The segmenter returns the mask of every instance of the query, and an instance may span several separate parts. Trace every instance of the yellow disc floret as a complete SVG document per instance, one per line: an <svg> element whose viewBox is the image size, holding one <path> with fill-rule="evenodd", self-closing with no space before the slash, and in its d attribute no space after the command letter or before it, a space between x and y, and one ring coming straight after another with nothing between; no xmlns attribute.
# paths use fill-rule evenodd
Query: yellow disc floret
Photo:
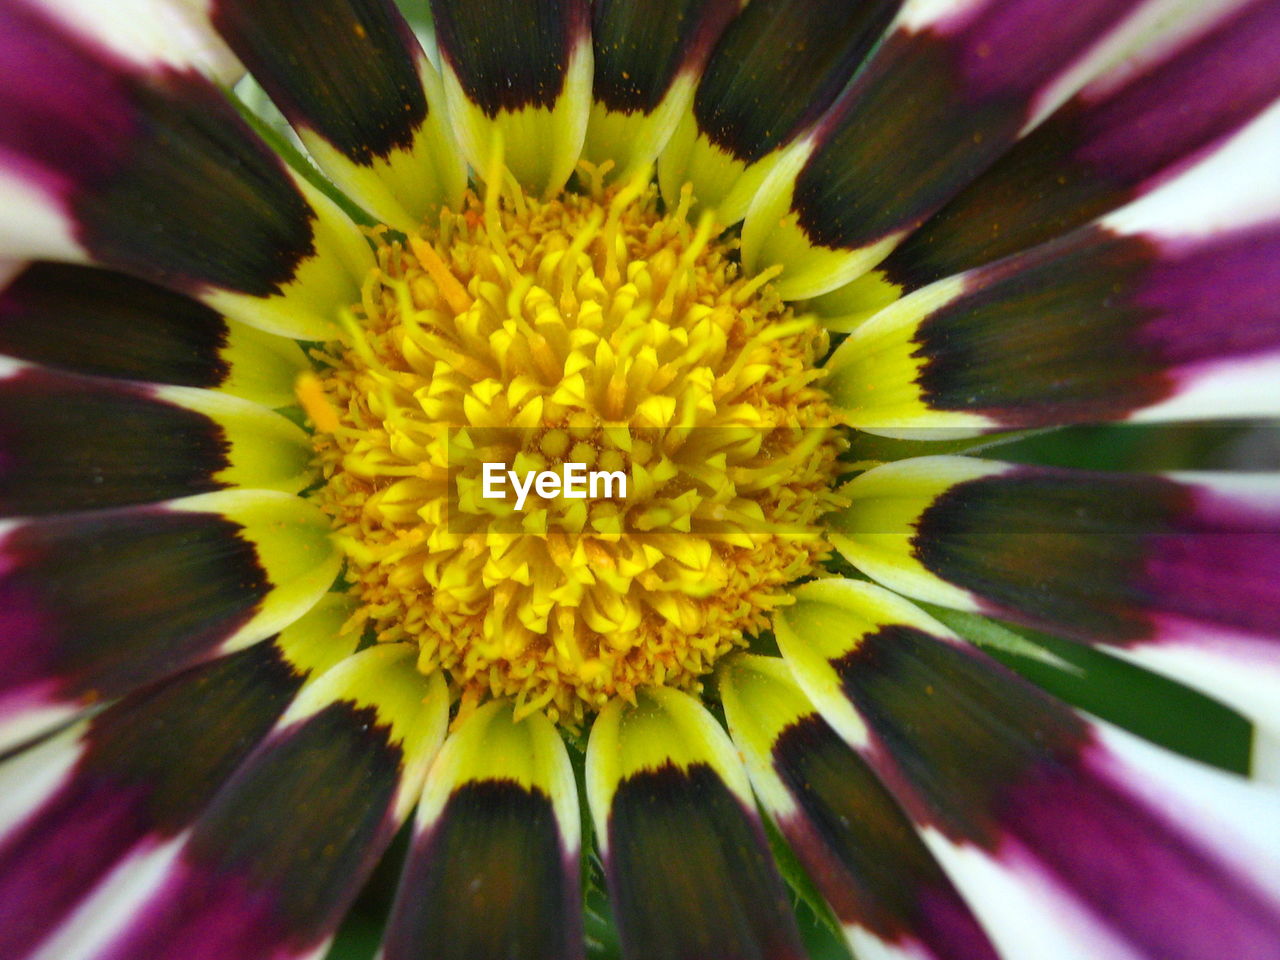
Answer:
<svg viewBox="0 0 1280 960"><path fill-rule="evenodd" d="M326 483L316 495L335 521L363 621L384 641L414 641L422 671L445 670L467 707L494 696L513 697L521 714L537 709L572 727L615 695L630 699L640 684L667 684L693 690L718 658L764 627L786 584L808 573L824 551L818 521L836 502L831 492L840 447L832 412L816 383L827 336L813 319L791 315L763 277L742 278L729 245L709 239L709 223L689 224L685 205L663 216L652 188L635 186L619 191L594 190L541 203L516 193L475 198L408 239L377 230L378 262L345 324L345 339L317 352L318 378L303 385ZM510 483L501 497L486 496L484 463L521 475L563 471L568 463L627 479L576 498L530 492L519 508Z"/></svg>

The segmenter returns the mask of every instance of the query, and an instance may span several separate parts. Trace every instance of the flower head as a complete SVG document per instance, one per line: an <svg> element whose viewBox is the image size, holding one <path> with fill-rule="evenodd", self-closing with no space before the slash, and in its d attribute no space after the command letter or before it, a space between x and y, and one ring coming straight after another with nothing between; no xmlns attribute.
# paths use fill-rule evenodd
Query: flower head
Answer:
<svg viewBox="0 0 1280 960"><path fill-rule="evenodd" d="M315 420L334 419L315 436L327 483L319 499L337 520L359 609L383 642L415 642L422 672L448 671L467 707L496 696L513 697L517 719L536 709L575 727L617 695L634 702L636 688L653 684L695 689L721 656L768 626L767 615L824 552L818 522L836 503L837 423L815 380L828 338L815 317L795 318L761 281L745 279L708 234L687 221L688 201L666 217L658 213L655 188L567 195L547 204L517 192L505 210L492 195L486 212L475 197L423 237L384 243L350 323L350 343L323 357ZM534 504L485 496L484 464L538 471L578 464L631 483L628 493L603 488L582 498L534 495Z"/></svg>
<svg viewBox="0 0 1280 960"><path fill-rule="evenodd" d="M857 956L974 960L1280 960L1280 822L1274 785L1280 678L1280 486L1277 473L1118 473L988 458L987 451L1055 426L1275 417L1280 358L1280 5L1273 0L1076 0L751 0L434 0L408 20L387 0L122 0L0 0L0 252L9 262L0 296L0 958L287 958L320 955L401 825L415 818L381 956L544 959L620 954L634 960L786 960L806 955L791 891ZM1252 758L1194 748L1098 692L1121 669L1129 683L1208 712L1237 747L1252 723ZM574 469L603 478L573 493Z"/></svg>

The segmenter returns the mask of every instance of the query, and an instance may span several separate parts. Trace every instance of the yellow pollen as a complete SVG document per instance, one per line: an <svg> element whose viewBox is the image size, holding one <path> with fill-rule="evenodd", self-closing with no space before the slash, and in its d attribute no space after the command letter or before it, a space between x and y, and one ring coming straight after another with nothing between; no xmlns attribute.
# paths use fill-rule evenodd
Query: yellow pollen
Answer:
<svg viewBox="0 0 1280 960"><path fill-rule="evenodd" d="M308 371L299 375L295 383L295 393L304 412L312 422L316 430L331 433L339 429L340 421L337 410L329 400L319 377L313 372Z"/></svg>
<svg viewBox="0 0 1280 960"><path fill-rule="evenodd" d="M688 197L664 216L654 189L638 180L609 191L589 168L580 178L589 190L543 201L523 196L510 178L493 176L484 202L474 195L404 242L385 228L376 228L377 264L344 322L344 336L313 353L320 373L299 378L297 394L310 419L325 483L314 495L333 518L362 622L383 642L415 641L423 672L444 671L467 710L496 696L514 698L519 716L541 709L553 720L574 728L614 696L633 699L637 686L661 683L696 692L715 661L766 627L788 584L810 573L826 552L819 519L839 502L833 488L843 441L819 382L828 340L820 325L782 305L767 277L742 277L731 243L714 239L711 221L687 222ZM563 472L566 462L627 477L627 492L601 490L579 499L530 493L520 510L514 496L486 497L482 480L484 462L519 472Z"/></svg>
<svg viewBox="0 0 1280 960"><path fill-rule="evenodd" d="M431 276L439 291L455 314L465 313L471 307L472 301L461 284L451 272L445 262L429 243L417 237L409 237L409 243L414 255Z"/></svg>

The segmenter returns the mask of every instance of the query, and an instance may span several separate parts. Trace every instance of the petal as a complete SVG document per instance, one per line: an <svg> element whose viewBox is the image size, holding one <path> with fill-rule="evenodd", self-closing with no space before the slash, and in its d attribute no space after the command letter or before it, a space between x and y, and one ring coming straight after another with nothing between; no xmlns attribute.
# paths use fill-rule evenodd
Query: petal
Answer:
<svg viewBox="0 0 1280 960"><path fill-rule="evenodd" d="M195 68L211 78L229 86L245 72L234 55L209 27L201 9L204 0L124 0L106 5L87 0L41 0L40 7L66 29L82 37L111 48L117 56L147 67Z"/></svg>
<svg viewBox="0 0 1280 960"><path fill-rule="evenodd" d="M793 681L788 667L778 658L741 655L729 658L720 670L720 690L732 738L743 755L757 795L842 923L850 946L858 958L978 958L996 960L993 947L965 904L915 832L911 822L865 762L825 722Z"/></svg>
<svg viewBox="0 0 1280 960"><path fill-rule="evenodd" d="M195 70L127 62L117 50L70 34L44 9L16 0L0 9L0 56L15 78L0 99L0 197L18 210L0 226L0 255L90 262L128 272L200 299L218 311L268 331L318 340L335 332L334 310L358 301L359 282L373 263L367 242L330 200L293 173L254 135L219 88Z"/></svg>
<svg viewBox="0 0 1280 960"><path fill-rule="evenodd" d="M676 204L684 183L689 183L698 204L715 210L718 221L727 224L741 220L764 178L786 148L828 108L902 5L902 0L861 0L855 3L838 3L825 0L753 0L729 26L713 51L690 108L685 113L659 164L659 179L666 202Z"/></svg>
<svg viewBox="0 0 1280 960"><path fill-rule="evenodd" d="M311 446L306 434L283 416L257 404L212 392L179 387L161 387L62 374L0 357L0 516L33 515L129 505L238 486L272 489L295 493L313 482Z"/></svg>
<svg viewBox="0 0 1280 960"><path fill-rule="evenodd" d="M445 124L441 80L393 3L384 0L318 0L301 6L288 0L213 0L210 13L214 26L253 74L298 133L313 158L345 194L385 222L402 231L415 232L426 214L445 203L458 208L466 183L465 168Z"/></svg>
<svg viewBox="0 0 1280 960"><path fill-rule="evenodd" d="M574 773L559 733L539 711L515 723L509 703L492 702L471 715L447 741L431 770L417 815L413 845L389 923L383 954L384 960L504 958L508 960L547 960L583 957L582 893L580 887L580 817Z"/></svg>
<svg viewBox="0 0 1280 960"><path fill-rule="evenodd" d="M149 901L134 912L127 927L91 955L104 960L163 956L202 960L275 960L321 956L337 924L408 813L447 725L448 699L442 675L423 677L413 666L413 648L403 644L380 644L347 658L303 691L269 734L224 787L172 859Z"/></svg>
<svg viewBox="0 0 1280 960"><path fill-rule="evenodd" d="M799 682L832 724L888 784L968 900L1004 956L1097 959L1201 960L1218 956L1280 957L1280 903L1275 878L1280 875L1280 844L1275 817L1257 816L1276 802L1274 792L1169 755L1083 718L969 646L908 602L866 582L830 580L803 585L776 623L778 641ZM1152 752L1166 765L1157 780Z"/></svg>
<svg viewBox="0 0 1280 960"><path fill-rule="evenodd" d="M1207 3L1192 16L1173 19L1180 33L1153 45L1156 54L1143 62L1127 61L1093 81L898 247L879 268L886 279L901 289L909 290L1042 243L1144 195L1168 178L1170 170L1222 142L1280 97L1280 8L1266 0L1243 3Z"/></svg>
<svg viewBox="0 0 1280 960"><path fill-rule="evenodd" d="M318 508L290 495L263 491L223 491L159 504L0 525L0 632L5 650L0 662L0 729L5 747L17 743L95 700L115 697L218 654L252 644L284 628L312 607L336 577L341 558L329 539L329 520Z"/></svg>
<svg viewBox="0 0 1280 960"><path fill-rule="evenodd" d="M785 892L754 809L749 784L729 739L711 716L688 695L667 687L640 690L636 707L614 700L594 721L587 752L586 791L623 947L627 960L732 960L739 957L800 958L804 955Z"/></svg>
<svg viewBox="0 0 1280 960"><path fill-rule="evenodd" d="M1088 79L1091 65L1147 27L1149 17L1171 5L1163 0L1082 0L1065 9L1047 0L963 0L957 3L918 2L905 4L880 46L815 130L779 162L753 204L743 229L743 263L752 271L783 264L777 290L786 299L810 297L835 288L876 265L898 243L994 161L1055 105Z"/></svg>
<svg viewBox="0 0 1280 960"><path fill-rule="evenodd" d="M1030 633L979 614L934 606L928 612L964 639L978 646L1053 696L1068 702L1076 709L1122 727L1170 750L1238 774L1250 770L1250 723L1236 711L1206 695L1100 649L1079 644L1041 632Z"/></svg>
<svg viewBox="0 0 1280 960"><path fill-rule="evenodd" d="M537 0L516 4L503 0L430 0L442 60L445 91L452 122L466 158L482 177L489 177L495 160L506 164L522 186L550 196L565 183L577 162L585 134L591 100L592 57L589 0Z"/></svg>
<svg viewBox="0 0 1280 960"><path fill-rule="evenodd" d="M817 314L828 329L842 333L849 333L901 297L902 287L890 282L881 270L873 270L844 285L826 293L802 302L801 307Z"/></svg>
<svg viewBox="0 0 1280 960"><path fill-rule="evenodd" d="M930 456L912 458L873 467L840 488L849 502L846 508L828 516L828 535L836 549L859 569L898 592L956 609L975 611L982 609L969 591L941 580L917 559L918 537L916 528L923 512L948 490L979 482L1017 468L1009 464L961 456ZM1035 519L1036 529L1046 529L1046 521L1038 513ZM1012 538L1019 528L997 527L994 534L1006 529ZM1100 571L1100 575L1109 576L1111 571Z"/></svg>
<svg viewBox="0 0 1280 960"><path fill-rule="evenodd" d="M27 957L38 944L55 956L89 924L95 913L94 896L105 894L148 855L188 829L213 796L275 723L310 672L350 653L356 638L339 639L338 628L349 611L344 605L325 604L284 630L280 637L199 666L131 696L0 767L6 796L27 789L23 802L0 820L0 954L12 960ZM32 773L48 780L31 790Z"/></svg>
<svg viewBox="0 0 1280 960"><path fill-rule="evenodd" d="M1263 728L1255 728L1251 752L1251 762L1250 771L1253 778L1272 784L1280 783L1280 734Z"/></svg>
<svg viewBox="0 0 1280 960"><path fill-rule="evenodd" d="M226 318L191 298L120 273L67 264L38 262L26 266L0 294L0 353L77 373L221 390L274 408L296 403L293 388L297 376L309 363L296 343Z"/></svg>
<svg viewBox="0 0 1280 960"><path fill-rule="evenodd" d="M835 546L857 567L891 588L928 601L1011 619L1114 651L1216 697L1272 729L1280 729L1276 692L1280 687L1280 476L1263 474L1244 477L1208 474L1165 477L1094 473L943 457L893 463L867 472L843 488L851 506L833 521Z"/></svg>
<svg viewBox="0 0 1280 960"><path fill-rule="evenodd" d="M594 4L592 29L594 61L593 101L583 154L593 164L613 160L617 178L624 181L653 163L689 104L699 77L716 40L741 7L740 0L660 0L642 5L624 0L603 0Z"/></svg>
<svg viewBox="0 0 1280 960"><path fill-rule="evenodd" d="M932 285L888 307L856 329L828 362L828 388L856 427L891 435L918 428L956 427L983 430L1121 419L1164 420L1280 414L1280 392L1273 389L1280 365L1280 275L1273 267L1280 250L1280 179L1273 176L1266 161L1280 148L1280 108L1278 104L1164 187L1100 220L1031 251Z"/></svg>

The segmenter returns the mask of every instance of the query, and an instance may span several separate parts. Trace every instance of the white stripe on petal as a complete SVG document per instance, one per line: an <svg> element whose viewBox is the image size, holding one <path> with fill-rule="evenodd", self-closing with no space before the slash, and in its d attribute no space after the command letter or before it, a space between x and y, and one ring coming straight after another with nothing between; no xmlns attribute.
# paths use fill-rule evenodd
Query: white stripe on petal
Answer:
<svg viewBox="0 0 1280 960"><path fill-rule="evenodd" d="M999 861L975 846L956 844L932 828L921 830L924 840L962 894L1003 957L1018 960L1153 960L1138 954L1102 926L1093 915L1081 907L1071 892L1053 888L1052 881L1031 862L1013 864Z"/></svg>
<svg viewBox="0 0 1280 960"><path fill-rule="evenodd" d="M47 689L44 693L30 687L14 691L7 696L0 696L0 754L31 740L46 731L72 718L82 709L81 705L71 702L59 702L52 697L56 686L52 681L45 685Z"/></svg>
<svg viewBox="0 0 1280 960"><path fill-rule="evenodd" d="M876 937L863 928L851 924L842 926L845 936L857 960L936 960L935 954L922 947L915 941L899 944L888 943Z"/></svg>
<svg viewBox="0 0 1280 960"><path fill-rule="evenodd" d="M144 845L122 860L29 960L87 960L106 955L108 945L134 922L136 913L165 883L190 832L186 832L161 845Z"/></svg>
<svg viewBox="0 0 1280 960"><path fill-rule="evenodd" d="M0 258L17 260L46 259L86 262L88 257L72 235L71 223L58 201L31 176L23 176L25 163L0 149L0 209L4 212L0 220ZM5 274L0 285L6 285L13 276Z"/></svg>
<svg viewBox="0 0 1280 960"><path fill-rule="evenodd" d="M1225 7L1239 4L1240 0L1149 0L1120 24L1103 35L1102 39L1036 99L1031 117L1019 132L1020 138L1035 128L1085 85L1100 76L1112 71L1136 52L1143 51L1170 32L1183 37L1193 24L1186 23L1192 16L1199 20L1221 16Z"/></svg>
<svg viewBox="0 0 1280 960"><path fill-rule="evenodd" d="M1133 422L1166 422L1182 420L1223 419L1246 417L1280 417L1280 352L1253 358L1233 358L1178 371L1179 386L1176 392L1166 400L1135 411L1128 419Z"/></svg>
<svg viewBox="0 0 1280 960"><path fill-rule="evenodd" d="M208 19L209 0L110 0L42 0L41 6L74 32L109 47L114 52L144 66L192 67L218 81L231 84L245 73L235 56L212 29Z"/></svg>
<svg viewBox="0 0 1280 960"><path fill-rule="evenodd" d="M1188 46L1237 10L1254 0L1181 0L1161 17L1140 47L1129 52L1127 56L1092 80L1080 92L1081 99L1094 103L1104 98L1126 83L1132 76L1160 62L1177 49Z"/></svg>
<svg viewBox="0 0 1280 960"><path fill-rule="evenodd" d="M84 744L79 740L88 725L79 723L61 732L44 742L17 754L0 765L0 842L63 786L84 752Z"/></svg>
<svg viewBox="0 0 1280 960"><path fill-rule="evenodd" d="M1280 733L1256 725L1253 732L1253 741L1251 753L1251 775L1255 780L1272 785L1280 785Z"/></svg>
<svg viewBox="0 0 1280 960"><path fill-rule="evenodd" d="M986 0L908 0L888 30L902 28L912 31L917 31L936 26L947 20L982 6Z"/></svg>
<svg viewBox="0 0 1280 960"><path fill-rule="evenodd" d="M1163 476L1181 483L1202 485L1207 492L1229 498L1231 509L1235 510L1240 508L1272 512L1280 518L1280 472L1229 473L1214 471L1183 470L1166 472Z"/></svg>
<svg viewBox="0 0 1280 960"><path fill-rule="evenodd" d="M1161 748L1109 724L1097 722L1098 740L1106 750L1097 752L1108 778L1121 784L1132 794L1176 825L1186 835L1201 840L1217 859L1276 898L1276 887L1280 872L1280 791L1269 785L1260 784L1216 769Z"/></svg>
<svg viewBox="0 0 1280 960"><path fill-rule="evenodd" d="M1157 238L1200 237L1256 225L1280 218L1280 174L1277 170L1277 159L1280 155L1280 102L1267 109L1220 147L1158 189L1098 221L1102 226L1126 234L1150 234Z"/></svg>

